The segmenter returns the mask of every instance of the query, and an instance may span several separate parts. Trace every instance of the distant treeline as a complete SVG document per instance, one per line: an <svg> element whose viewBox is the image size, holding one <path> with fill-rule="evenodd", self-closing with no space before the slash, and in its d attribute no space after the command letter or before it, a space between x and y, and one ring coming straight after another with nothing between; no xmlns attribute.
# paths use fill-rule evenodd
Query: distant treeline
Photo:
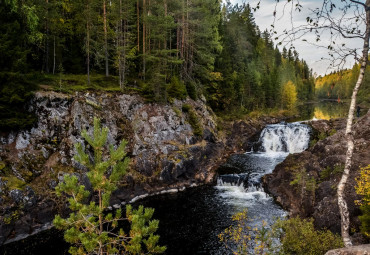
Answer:
<svg viewBox="0 0 370 255"><path fill-rule="evenodd" d="M0 0L0 72L24 74L37 72L43 74L85 74L87 86L92 82L91 77L97 74L116 77L117 85L123 89L134 88L151 101L165 102L175 97L182 98L188 95L193 98L203 94L215 111L234 110L249 111L259 109L282 107L291 107L290 96L303 100L312 99L314 94L314 81L310 70L305 61L300 60L297 52L285 49L281 52L274 46L272 37L267 31L261 32L255 23L251 7L247 4L232 6L230 2L224 4L220 0L59 0ZM9 98L2 98L1 104L6 103Z"/></svg>
<svg viewBox="0 0 370 255"><path fill-rule="evenodd" d="M319 99L334 99L338 100L351 98L353 89L359 76L360 66L359 64L355 64L352 68L331 73L322 77L321 76L316 79L315 88L316 86L316 94ZM364 81L359 91L357 99L359 104L365 104L366 106L370 106L370 66L366 69Z"/></svg>

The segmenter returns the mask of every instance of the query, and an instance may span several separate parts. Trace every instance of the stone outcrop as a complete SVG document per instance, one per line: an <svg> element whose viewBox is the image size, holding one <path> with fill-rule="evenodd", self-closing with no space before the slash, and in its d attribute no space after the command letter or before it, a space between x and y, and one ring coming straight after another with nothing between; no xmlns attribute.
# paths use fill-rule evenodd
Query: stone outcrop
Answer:
<svg viewBox="0 0 370 255"><path fill-rule="evenodd" d="M53 92L36 92L36 94L28 109L34 112L38 118L37 124L30 130L0 134L0 244L20 239L28 235L50 227L55 214L67 215L66 201L55 196L54 189L66 173L74 173L87 188L89 184L86 175L86 169L73 160L75 153L74 143L82 143L91 155L92 150L79 134L84 129L92 133L92 124L94 116L100 117L103 126L109 127L108 143L116 147L124 139L128 140L127 153L131 160L130 171L122 181L119 189L113 194L111 202L113 208L117 208L126 203L135 201L149 195L180 191L186 188L214 181L215 169L231 153L250 148L249 140L267 124L280 122L274 118L262 118L255 120L223 123L223 132L218 132L216 126L216 117L202 100L194 101L190 99L182 101L176 100L171 104L146 103L140 96L115 93L87 92L70 95ZM184 104L195 113L203 132L203 137L195 136L192 128L188 121L188 111L182 111Z"/></svg>
<svg viewBox="0 0 370 255"><path fill-rule="evenodd" d="M345 248L332 250L328 251L325 255L370 255L370 244L365 244L367 245L362 245Z"/></svg>
<svg viewBox="0 0 370 255"><path fill-rule="evenodd" d="M326 120L315 121L310 123L314 130L313 139L309 149L299 154L292 154L287 157L285 161L277 166L272 174L265 176L264 181L264 185L268 192L292 215L299 215L303 217L313 217L315 224L318 228L327 228L336 233L340 233L340 217L337 203L336 188L344 168L346 149L346 141L344 136L345 120L341 120L325 121ZM358 229L360 224L358 218L360 212L359 208L354 201L361 198L355 193L356 177L358 176L360 168L370 164L370 110L366 115L356 121L353 127L353 131L355 142L355 147L350 177L346 186L345 195L349 208L351 224L351 229Z"/></svg>
<svg viewBox="0 0 370 255"><path fill-rule="evenodd" d="M116 147L124 138L128 141L127 152L131 160L131 171L122 182L122 188L113 195L112 204L131 201L135 196L189 186L212 181L214 172L211 170L220 158L224 148L223 143L216 138L216 125L214 116L201 101L188 100L184 101L175 100L172 105L148 104L139 96L114 93L79 93L69 95L52 92L37 92L29 108L38 116L38 123L30 130L26 130L0 135L0 162L1 174L0 187L1 191L0 210L1 221L0 234L0 243L17 236L31 233L37 228L49 223L56 212L63 212L65 205L53 193L55 186L62 180L64 174L73 172L86 184L86 169L73 160L75 153L74 143L88 144L79 135L84 128L92 133L92 124L94 116L99 116L103 126L109 127L108 143ZM181 111L183 104L188 104L194 111L204 132L204 137L196 137L188 120L188 114Z"/></svg>

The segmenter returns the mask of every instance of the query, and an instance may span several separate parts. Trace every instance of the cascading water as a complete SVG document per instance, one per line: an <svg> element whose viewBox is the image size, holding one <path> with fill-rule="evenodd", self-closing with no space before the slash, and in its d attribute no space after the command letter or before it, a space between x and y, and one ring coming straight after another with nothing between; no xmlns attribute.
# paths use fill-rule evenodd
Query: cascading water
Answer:
<svg viewBox="0 0 370 255"><path fill-rule="evenodd" d="M244 209L248 209L248 218L255 219L251 222L252 227L261 225L263 220L271 225L276 217L282 217L286 214L281 208L274 203L272 198L265 193L261 184L261 179L264 175L272 172L277 164L283 161L289 153L297 153L301 152L307 148L309 142L311 129L308 126L300 123L279 124L267 125L261 133L258 143L258 151L241 154L236 154L231 156L226 164L229 169L240 169L240 173L232 173L225 175L221 175L218 179L217 185L218 195L224 203L231 205L233 214Z"/></svg>
<svg viewBox="0 0 370 255"><path fill-rule="evenodd" d="M311 129L306 125L298 123L290 123L286 124L280 124L270 125L266 126L262 132L260 137L261 147L261 151L268 153L284 152L291 153L298 153L304 151L307 147L309 142Z"/></svg>
<svg viewBox="0 0 370 255"><path fill-rule="evenodd" d="M187 189L183 192L172 194L166 194L145 199L139 202L145 206L155 208L154 219L160 219L159 232L161 244L167 246L166 254L186 255L191 254L230 254L230 251L225 249L224 244L219 241L218 235L234 222L230 221L232 215L247 208L249 223L252 228L260 226L263 220L271 225L277 217L283 217L285 213L264 191L261 185L261 179L266 173L271 173L277 164L283 161L288 154L302 151L308 147L310 129L306 126L298 123L288 124L268 125L262 132L258 142L254 147L259 149L255 151L243 154L235 154L230 157L225 165L223 175L221 175L215 188L208 186L204 186L191 189ZM43 247L45 251L53 250L55 255L67 254L68 247L54 249L61 246L62 234L53 235L48 232L30 241L31 245L20 253L17 243L10 247L5 254L21 255L40 254ZM36 243L44 245L42 247L34 245ZM0 254L5 253L0 250Z"/></svg>

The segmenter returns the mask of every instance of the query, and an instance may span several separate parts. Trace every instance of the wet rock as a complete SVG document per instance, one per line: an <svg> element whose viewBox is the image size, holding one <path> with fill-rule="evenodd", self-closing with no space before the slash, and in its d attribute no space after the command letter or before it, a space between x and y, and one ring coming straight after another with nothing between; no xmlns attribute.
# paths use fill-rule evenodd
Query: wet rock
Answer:
<svg viewBox="0 0 370 255"><path fill-rule="evenodd" d="M24 206L26 210L30 209L32 206L36 205L37 199L35 193L31 187L27 186L24 193L24 196L22 200Z"/></svg>
<svg viewBox="0 0 370 255"><path fill-rule="evenodd" d="M173 181L173 177L172 172L175 166L174 162L166 160L163 160L161 164L162 168L162 170L160 174L160 179L167 183L171 183L169 182Z"/></svg>
<svg viewBox="0 0 370 255"><path fill-rule="evenodd" d="M18 204L22 202L23 200L23 192L21 190L17 189L14 189L10 191L9 194L11 198L14 202Z"/></svg>
<svg viewBox="0 0 370 255"><path fill-rule="evenodd" d="M318 121L312 122L312 127L315 128L317 133L324 132L330 136L318 142L307 150L301 153L288 156L285 161L277 166L272 174L264 176L264 184L269 193L292 215L299 215L303 217L314 217L315 226L319 228L326 228L340 234L340 217L337 202L336 188L339 182L344 166L347 147L344 137L344 130L339 128L344 128L346 119L331 121ZM358 176L360 168L370 164L370 128L370 111L364 116L356 121L353 127L355 145L350 174L345 191L345 195L348 205L350 215L351 229L359 229L359 222L358 217L360 214L359 206L354 203L354 201L360 199L355 190L356 183L355 178ZM309 180L315 183L315 189L299 188L291 184L298 172L303 176L307 176L306 181ZM337 129L335 133L331 135L329 133L333 128Z"/></svg>
<svg viewBox="0 0 370 255"><path fill-rule="evenodd" d="M215 136L209 129L205 129L203 132L203 138L204 140L209 142L214 143L217 141Z"/></svg>
<svg viewBox="0 0 370 255"><path fill-rule="evenodd" d="M155 192L168 186L181 188L187 183L204 183L213 181L216 168L228 153L244 149L251 137L257 133L268 123L276 123L277 119L267 118L251 121L245 121L228 124L226 138L220 137L216 127L216 116L201 100L176 100L170 105L147 103L138 95L127 95L116 93L85 93L77 92L73 95L51 92L36 92L30 106L37 116L38 121L32 129L12 132L8 136L0 137L0 158L9 162L12 174L32 187L41 185L40 190L54 189L58 183L64 181L64 175L74 171L82 184L90 191L91 185L86 176L88 169L74 160L76 153L74 144L80 143L92 161L93 157L93 150L81 136L81 131L85 129L91 136L94 116L99 117L103 126L109 127L108 143L116 148L123 139L127 140L127 154L131 159L131 167L139 174L126 175L122 181L122 186L111 198L118 203L127 202L135 196ZM34 191L27 188L23 191L15 189L7 194L10 198L3 201L14 201L19 211L31 216L32 220L17 220L29 226L24 228L16 225L15 233L19 235L36 225L46 223L53 218L55 207L63 213L66 209L52 201L44 194L36 195ZM187 122L187 113L181 113L183 104L189 104L197 115L203 131L203 137L195 137L192 128ZM40 182L39 175L50 179ZM9 214L16 209L9 207Z"/></svg>

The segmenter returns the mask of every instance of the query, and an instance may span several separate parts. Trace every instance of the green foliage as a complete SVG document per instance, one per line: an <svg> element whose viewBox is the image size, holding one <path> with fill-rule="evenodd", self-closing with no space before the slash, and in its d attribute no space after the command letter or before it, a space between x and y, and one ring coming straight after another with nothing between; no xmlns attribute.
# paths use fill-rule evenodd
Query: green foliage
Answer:
<svg viewBox="0 0 370 255"><path fill-rule="evenodd" d="M362 233L368 237L370 237L370 164L366 167L362 168L360 172L360 176L356 179L357 183L356 189L356 193L362 196L362 197L361 201L356 201L360 206L361 212L362 210L362 214L359 218L361 222L361 226L360 229Z"/></svg>
<svg viewBox="0 0 370 255"><path fill-rule="evenodd" d="M186 83L186 89L188 94L191 99L196 100L197 100L197 96L196 85L193 81L190 81Z"/></svg>
<svg viewBox="0 0 370 255"><path fill-rule="evenodd" d="M175 113L177 117L181 118L182 117L182 113L181 112L178 108L174 106L173 108L172 106L172 109Z"/></svg>
<svg viewBox="0 0 370 255"><path fill-rule="evenodd" d="M182 110L184 113L188 113L188 120L193 130L194 135L199 136L200 136L203 134L203 130L199 120L196 112L194 111L192 106L188 104L183 104L182 106Z"/></svg>
<svg viewBox="0 0 370 255"><path fill-rule="evenodd" d="M181 100L186 99L187 94L186 87L183 82L178 79L178 77L174 76L173 76L169 85L167 88L167 92L169 97L174 98L180 99Z"/></svg>
<svg viewBox="0 0 370 255"><path fill-rule="evenodd" d="M105 157L105 146L109 129L100 127L100 121L94 117L94 129L91 137L85 129L81 134L94 151L94 158L92 162L81 144L76 144L76 149L77 153L74 158L78 162L90 170L87 175L92 187L93 194L97 196L97 201L92 201L88 203L87 199L91 193L83 185L79 184L78 178L74 175L64 175L64 182L60 182L56 188L56 193L59 197L63 194L67 195L69 206L72 212L67 219L63 219L60 215L56 216L53 222L56 228L65 230L64 239L73 245L69 251L72 254L115 254L125 252L132 254L141 254L142 252L155 253L162 253L166 249L157 245L160 236L153 235L158 227L158 221L151 220L154 210L141 207L137 210L132 210L131 206L127 206L126 211L126 218L131 225L131 229L128 236L118 225L119 221L122 221L122 210L118 209L113 213L106 213L105 211L109 205L109 202L112 192L116 190L118 182L126 172L129 162L125 150L127 141L123 140L119 146L115 149L112 144L109 147L109 157Z"/></svg>
<svg viewBox="0 0 370 255"><path fill-rule="evenodd" d="M261 228L256 228L252 229L247 215L247 211L243 211L232 216L233 225L224 230L219 236L220 241L234 254L238 255L253 254L261 255L268 254L277 254L315 255L324 254L329 250L343 247L343 243L340 236L327 230L315 230L313 222L313 219L301 219L298 217L287 219L279 219L271 226L267 226L266 222L263 222Z"/></svg>
<svg viewBox="0 0 370 255"><path fill-rule="evenodd" d="M301 219L299 217L295 217L287 220L278 220L272 228L272 236L281 237L280 239L281 245L279 254L315 255L320 254L325 254L329 250L343 247L343 243L340 236L332 233L328 230L315 230L313 220Z"/></svg>
<svg viewBox="0 0 370 255"><path fill-rule="evenodd" d="M336 71L322 77L318 77L315 82L316 94L318 98L326 99L339 100L347 99L351 98L352 92L359 74L360 64L355 64L352 69ZM369 79L370 67L366 67L365 76L364 81L358 94L358 103L368 107L370 106L370 100L368 96L370 92L370 86Z"/></svg>
<svg viewBox="0 0 370 255"><path fill-rule="evenodd" d="M326 132L320 132L318 136L319 141L322 140L324 140L327 136Z"/></svg>
<svg viewBox="0 0 370 255"><path fill-rule="evenodd" d="M309 177L305 170L304 169L300 170L294 171L293 175L293 179L290 183L290 185L298 187L297 188L297 189L302 191L307 190L307 191L314 192L316 188L316 179L313 177Z"/></svg>
<svg viewBox="0 0 370 255"><path fill-rule="evenodd" d="M283 107L290 110L294 109L295 105L296 105L297 97L296 87L293 83L292 81L289 81L285 84L284 85L282 91L282 103Z"/></svg>
<svg viewBox="0 0 370 255"><path fill-rule="evenodd" d="M0 127L0 131L23 129L31 127L37 119L32 113L26 110L30 99L32 98L33 92L37 87L35 84L31 83L27 80L27 76L16 73L2 72L0 74L0 120L1 118Z"/></svg>
<svg viewBox="0 0 370 255"><path fill-rule="evenodd" d="M190 111L192 108L192 106L188 104L183 104L182 107L182 111L186 113Z"/></svg>
<svg viewBox="0 0 370 255"><path fill-rule="evenodd" d="M321 181L328 180L330 177L338 175L343 173L344 169L344 165L340 164L338 165L333 166L335 167L331 167L329 166L324 169L320 172L320 177Z"/></svg>
<svg viewBox="0 0 370 255"><path fill-rule="evenodd" d="M155 95L153 86L150 85L152 84L146 83L141 83L141 89L140 94L144 97L147 102L154 102L155 100Z"/></svg>
<svg viewBox="0 0 370 255"><path fill-rule="evenodd" d="M202 136L203 132L200 122L196 113L193 109L191 109L188 114L189 114L189 123L191 126L193 130L194 135L197 136Z"/></svg>
<svg viewBox="0 0 370 255"><path fill-rule="evenodd" d="M332 129L330 130L328 135L331 136L335 134L336 134L337 130L336 129Z"/></svg>
<svg viewBox="0 0 370 255"><path fill-rule="evenodd" d="M232 5L228 1L224 7L222 1L208 0L176 1L169 2L163 1L146 2L134 0L114 1L106 5L106 20L103 16L103 4L97 0L83 1L52 0L44 1L31 0L24 4L14 0L7 0L0 8L0 71L29 73L36 70L46 77L34 80L45 89L51 89L68 93L87 90L122 91L138 92L149 102L170 102L174 98L185 99L187 95L195 101L202 93L213 110L240 113L245 114L252 111L270 109L281 107L282 95L282 85L291 80L296 86L297 98L301 100L312 99L314 92L312 75L306 63L298 58L298 53L290 50L282 54L274 45L270 35L267 31L261 32L254 20L252 8L247 4ZM25 117L16 117L14 121L7 121L9 128L16 127L23 128L21 119L29 119ZM109 70L110 77L105 76L106 64ZM30 122L23 121L27 127ZM27 85L25 92L30 92Z"/></svg>

